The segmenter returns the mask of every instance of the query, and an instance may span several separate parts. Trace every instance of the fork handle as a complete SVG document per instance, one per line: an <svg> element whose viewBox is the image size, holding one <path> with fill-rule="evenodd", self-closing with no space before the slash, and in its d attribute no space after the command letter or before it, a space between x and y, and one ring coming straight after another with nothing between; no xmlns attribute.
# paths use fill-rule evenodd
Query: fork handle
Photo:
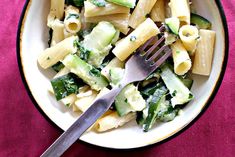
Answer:
<svg viewBox="0 0 235 157"><path fill-rule="evenodd" d="M94 102L88 110L81 115L68 129L68 130L63 133L45 152L40 156L42 157L58 157L62 155L82 134L97 121L97 119L101 117L110 107L114 101L115 97L116 97L123 87L117 87L113 89L107 94L94 101Z"/></svg>

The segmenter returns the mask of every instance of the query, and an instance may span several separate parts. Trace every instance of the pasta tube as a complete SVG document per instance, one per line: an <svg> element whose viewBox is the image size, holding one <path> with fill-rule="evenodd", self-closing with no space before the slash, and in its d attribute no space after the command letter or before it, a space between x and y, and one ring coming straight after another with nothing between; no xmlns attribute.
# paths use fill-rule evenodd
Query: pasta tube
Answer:
<svg viewBox="0 0 235 157"><path fill-rule="evenodd" d="M96 128L95 126L96 131L101 132L102 132L112 129L122 126L128 122L134 119L135 119L136 115L135 113L130 113L122 117L119 117L117 113L118 112L111 112L113 113L109 114L106 116L100 119L96 122Z"/></svg>
<svg viewBox="0 0 235 157"><path fill-rule="evenodd" d="M129 26L131 26L133 28L137 28L137 26L146 20L147 16L151 11L153 7L157 0L139 0L137 5L130 18L129 22Z"/></svg>
<svg viewBox="0 0 235 157"><path fill-rule="evenodd" d="M57 19L53 22L52 27L53 33L52 35L51 46L54 46L55 45L64 39L64 25L62 21L61 23L61 21Z"/></svg>
<svg viewBox="0 0 235 157"><path fill-rule="evenodd" d="M170 3L169 4L171 9L172 17L176 17L180 19L179 20L185 24L190 24L190 9L188 0L170 0Z"/></svg>
<svg viewBox="0 0 235 157"><path fill-rule="evenodd" d="M179 31L179 35L182 42L186 50L188 51L191 56L195 54L194 53L196 49L199 37L199 32L197 28L197 27L189 25L185 25L181 27Z"/></svg>
<svg viewBox="0 0 235 157"><path fill-rule="evenodd" d="M106 15L121 13L126 13L126 14L130 12L130 9L126 7L107 2L106 3L105 7L99 7L95 5L88 1L86 1L84 2L85 10L84 16L86 17L90 17Z"/></svg>
<svg viewBox="0 0 235 157"><path fill-rule="evenodd" d="M64 15L64 10L65 0L51 0L51 3L50 12L48 16L47 23L48 27L51 27L52 22L53 24L54 19L57 19L62 20L62 19Z"/></svg>
<svg viewBox="0 0 235 157"><path fill-rule="evenodd" d="M144 22L137 27L134 31L125 38L119 42L113 50L113 52L119 60L123 61L127 59L133 52L148 40L152 37L157 35L159 33L159 29L158 28L153 21L149 18L147 18Z"/></svg>
<svg viewBox="0 0 235 157"><path fill-rule="evenodd" d="M156 22L163 22L165 19L165 0L157 0L157 1L153 7L150 14L151 19Z"/></svg>
<svg viewBox="0 0 235 157"><path fill-rule="evenodd" d="M174 70L177 75L183 75L189 71L192 65L191 60L188 54L188 53L181 42L182 41L177 40L174 44L171 45L172 52L174 63Z"/></svg>
<svg viewBox="0 0 235 157"><path fill-rule="evenodd" d="M214 51L214 47L216 38L216 35L215 31L201 29L199 32L200 34L200 38L195 54L194 62L192 70L193 73L196 74L209 76L211 71L212 64Z"/></svg>
<svg viewBox="0 0 235 157"><path fill-rule="evenodd" d="M76 52L76 48L74 46L74 40L77 40L77 38L76 36L72 36L72 37L65 39L54 46L49 48L48 48L41 53L39 54L38 58L38 62L41 67L45 69L46 69L55 64L59 61L63 59L64 57L70 53L74 53Z"/></svg>
<svg viewBox="0 0 235 157"><path fill-rule="evenodd" d="M95 100L96 99L98 99L99 98L105 94L106 94L111 91L107 88L103 88L99 93L99 95L96 91L92 91L91 95L87 96L83 96L78 98L78 99L75 103L76 106L80 111L85 112L92 104Z"/></svg>
<svg viewBox="0 0 235 157"><path fill-rule="evenodd" d="M93 17L87 17L85 18L85 22L90 23L98 23L102 21L106 21L112 23L118 30L124 34L127 34L129 30L128 26L128 22L129 20L130 14L114 14L112 15L108 15Z"/></svg>
<svg viewBox="0 0 235 157"><path fill-rule="evenodd" d="M68 31L66 32L73 33L77 33L81 28L81 24L79 11L76 7L70 6L68 6L65 11L65 17L64 21L65 29Z"/></svg>

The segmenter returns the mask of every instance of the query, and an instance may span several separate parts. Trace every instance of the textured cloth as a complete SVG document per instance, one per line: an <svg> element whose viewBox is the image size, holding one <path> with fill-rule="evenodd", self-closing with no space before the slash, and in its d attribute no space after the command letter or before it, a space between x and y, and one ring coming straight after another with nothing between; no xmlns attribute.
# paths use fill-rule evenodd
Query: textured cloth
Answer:
<svg viewBox="0 0 235 157"><path fill-rule="evenodd" d="M18 68L16 56L16 42L17 26L24 3L24 0L1 0L0 5L0 13L1 17L0 24L0 85L0 157L35 157L40 155L62 132L46 120L35 107L31 101L22 82ZM214 100L208 109L195 124L178 136L165 143L151 146L146 148L127 151L121 151L105 149L89 145L78 141L64 154L65 157L70 156L78 156L82 157L91 156L101 157L118 156L128 157L133 156L138 157L142 156L149 157L182 157L186 156L195 157L231 157L235 156L235 79L235 75L234 71L235 67L235 41L235 0L222 0L227 17L230 36L230 47L229 60L225 76L221 87Z"/></svg>

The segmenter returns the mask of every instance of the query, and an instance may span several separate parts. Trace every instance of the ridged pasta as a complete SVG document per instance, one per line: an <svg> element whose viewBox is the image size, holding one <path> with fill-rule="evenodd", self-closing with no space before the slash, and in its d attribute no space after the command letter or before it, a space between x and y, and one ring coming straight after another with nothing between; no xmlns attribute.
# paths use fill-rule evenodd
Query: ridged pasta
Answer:
<svg viewBox="0 0 235 157"><path fill-rule="evenodd" d="M128 22L129 20L130 14L115 14L111 15L107 15L94 17L86 17L85 20L87 23L97 23L103 21L107 21L113 24L118 30L124 34L127 34L129 30L128 26Z"/></svg>
<svg viewBox="0 0 235 157"><path fill-rule="evenodd" d="M68 6L65 11L65 17L64 21L65 29L68 31L66 32L73 33L77 33L81 28L81 23L80 18L79 9L76 9L78 8L72 6Z"/></svg>
<svg viewBox="0 0 235 157"><path fill-rule="evenodd" d="M130 12L130 9L126 7L107 2L106 3L105 7L99 7L95 5L88 1L85 1L84 3L85 11L84 16L86 17L90 17L106 15L122 13L126 13L126 14Z"/></svg>
<svg viewBox="0 0 235 157"><path fill-rule="evenodd" d="M116 113L118 112L113 112L109 114L100 119L96 122L96 126L95 127L96 131L101 132L102 132L112 129L122 126L128 122L134 119L135 119L136 115L136 113L130 113L122 117L121 117Z"/></svg>
<svg viewBox="0 0 235 157"><path fill-rule="evenodd" d="M140 24L145 21L152 9L157 0L139 0L136 7L133 12L130 18L129 22L129 26L131 26L133 28L137 28L139 24Z"/></svg>
<svg viewBox="0 0 235 157"><path fill-rule="evenodd" d="M143 44L152 37L157 35L159 32L159 30L155 23L149 18L147 18L144 22L137 27L134 31L118 43L112 52L114 53L116 57L122 61L126 60L129 56Z"/></svg>
<svg viewBox="0 0 235 157"><path fill-rule="evenodd" d="M53 22L52 27L53 32L52 35L51 46L54 46L55 45L64 39L64 23L61 21L57 19Z"/></svg>
<svg viewBox="0 0 235 157"><path fill-rule="evenodd" d="M157 0L151 11L150 16L153 21L158 22L163 22L165 19L165 0Z"/></svg>
<svg viewBox="0 0 235 157"><path fill-rule="evenodd" d="M184 24L190 24L190 9L188 0L170 0L170 1L169 5L171 9L172 17L176 17L180 19L180 21Z"/></svg>
<svg viewBox="0 0 235 157"><path fill-rule="evenodd" d="M181 27L179 31L179 35L182 42L186 50L188 51L191 56L195 54L194 53L196 49L199 37L199 32L197 28L197 27L189 25L185 25Z"/></svg>
<svg viewBox="0 0 235 157"><path fill-rule="evenodd" d="M192 63L188 53L184 47L180 40L178 40L173 44L171 46L172 52L174 64L174 70L177 75L183 75L189 71L191 69Z"/></svg>
<svg viewBox="0 0 235 157"><path fill-rule="evenodd" d="M200 40L199 40L195 54L195 56L192 71L195 74L203 75L208 76L210 75L211 71L212 64L214 51L214 47L216 38L216 34L215 31L201 29L199 32L200 36Z"/></svg>
<svg viewBox="0 0 235 157"><path fill-rule="evenodd" d="M63 16L64 16L64 12L65 0L51 0L50 12L48 16L47 23L48 27L51 27L52 22L53 24L54 19L57 19L62 20Z"/></svg>
<svg viewBox="0 0 235 157"><path fill-rule="evenodd" d="M41 53L39 54L38 58L38 62L41 67L45 69L46 69L57 63L57 62L61 60L67 55L70 53L74 53L76 52L76 48L74 46L74 40L77 40L77 38L76 36L72 36L72 37L65 39L54 46L46 49Z"/></svg>

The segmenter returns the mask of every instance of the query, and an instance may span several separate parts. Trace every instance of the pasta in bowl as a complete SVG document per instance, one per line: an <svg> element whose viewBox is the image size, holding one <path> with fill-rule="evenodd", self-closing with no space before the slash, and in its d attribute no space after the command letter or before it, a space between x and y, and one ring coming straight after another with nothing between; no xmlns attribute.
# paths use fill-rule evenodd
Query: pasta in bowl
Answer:
<svg viewBox="0 0 235 157"><path fill-rule="evenodd" d="M139 47L153 36L165 35L165 45L170 45L172 52L172 57L165 64L143 81L128 85L117 97L111 109L103 116L96 123L87 133L82 136L81 140L100 146L114 148L134 148L144 146L164 140L182 129L194 119L211 100L221 79L223 75L223 68L225 68L226 56L225 45L216 44L220 39L223 43L227 40L220 13L217 7L218 3L206 1L204 5L211 9L212 13L206 13L200 1L193 1L189 4L187 0L176 1L172 0L168 2L161 0L142 1L120 0L96 1L88 0L83 3L78 3L74 1L52 1L30 2L29 12L25 19L25 28L22 34L22 49L20 53L22 61L24 76L30 90L40 107L52 121L65 130L75 121L79 114L86 111L93 101L109 91L114 86L118 85L125 70L125 62ZM40 23L38 27L39 33L34 34L35 42L39 50L35 50L35 44L30 45L32 39L26 36L32 26L27 22L33 19L32 12L37 4L48 7L41 8L37 21ZM49 47L45 42L48 37L45 32L50 32ZM120 139L127 138L128 142L124 144ZM108 142L110 138L114 139L113 143ZM36 85L33 80L39 80ZM33 49L35 53L29 53ZM29 74L33 72L35 76Z"/></svg>

